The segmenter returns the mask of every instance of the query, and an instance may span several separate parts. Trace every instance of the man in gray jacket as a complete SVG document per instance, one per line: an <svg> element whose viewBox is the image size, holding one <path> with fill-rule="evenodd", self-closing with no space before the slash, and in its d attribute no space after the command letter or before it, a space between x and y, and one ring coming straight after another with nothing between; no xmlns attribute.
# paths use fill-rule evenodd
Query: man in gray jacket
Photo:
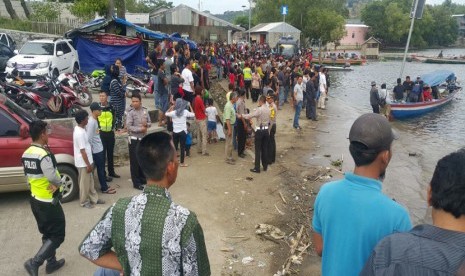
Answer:
<svg viewBox="0 0 465 276"><path fill-rule="evenodd" d="M372 81L371 84L370 99L370 103L372 107L373 111L373 113L375 113L380 114L379 101L380 100L378 90L376 87L376 82Z"/></svg>

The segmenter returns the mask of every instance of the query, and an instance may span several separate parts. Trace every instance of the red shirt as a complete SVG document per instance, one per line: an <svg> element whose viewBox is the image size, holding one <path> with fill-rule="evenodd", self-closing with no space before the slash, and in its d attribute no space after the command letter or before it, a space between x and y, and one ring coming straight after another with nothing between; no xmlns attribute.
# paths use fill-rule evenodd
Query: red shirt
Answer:
<svg viewBox="0 0 465 276"><path fill-rule="evenodd" d="M205 106L201 96L197 95L194 100L193 105L193 109L195 114L195 118L198 120L202 120L206 119Z"/></svg>
<svg viewBox="0 0 465 276"><path fill-rule="evenodd" d="M229 81L231 84L235 84L235 80L236 78L234 74L232 73L230 73L229 76Z"/></svg>

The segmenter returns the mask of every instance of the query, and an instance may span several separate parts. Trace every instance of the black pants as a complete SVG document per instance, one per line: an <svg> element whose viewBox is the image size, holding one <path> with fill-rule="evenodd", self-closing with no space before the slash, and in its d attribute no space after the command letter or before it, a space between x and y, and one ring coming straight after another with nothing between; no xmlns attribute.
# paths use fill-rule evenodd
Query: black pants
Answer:
<svg viewBox="0 0 465 276"><path fill-rule="evenodd" d="M147 183L147 182L146 178L141 169L139 163L137 159L137 148L140 142L140 140L130 139L129 149L130 167L131 179L134 187L138 187L142 185Z"/></svg>
<svg viewBox="0 0 465 276"><path fill-rule="evenodd" d="M275 162L276 156L276 143L275 139L276 129L276 124L272 124L270 131L269 137L268 150L268 163L271 164Z"/></svg>
<svg viewBox="0 0 465 276"><path fill-rule="evenodd" d="M267 150L268 152L269 134L268 129L258 129L255 133L255 168L256 170L260 170L260 160L262 164L264 169L265 170L266 170L269 162L268 157Z"/></svg>
<svg viewBox="0 0 465 276"><path fill-rule="evenodd" d="M251 95L252 100L253 102L257 102L258 98L260 94L260 89L254 88L252 88Z"/></svg>
<svg viewBox="0 0 465 276"><path fill-rule="evenodd" d="M193 101L195 97L194 92L190 92L186 90L184 90L184 97L183 99L187 101L193 105Z"/></svg>
<svg viewBox="0 0 465 276"><path fill-rule="evenodd" d="M236 131L237 129L237 145L238 155L240 155L244 153L246 141L246 132L244 128L244 124L243 124L242 120L237 120Z"/></svg>
<svg viewBox="0 0 465 276"><path fill-rule="evenodd" d="M185 151L185 146L187 135L185 131L182 131L178 133L173 133L173 141L176 149L177 151L180 143L180 163L182 164L184 163Z"/></svg>
<svg viewBox="0 0 465 276"><path fill-rule="evenodd" d="M31 196L30 201L32 212L36 220L39 231L42 235L42 241L51 240L56 250L63 243L65 236L65 218L64 213L62 207L60 203L53 205L52 203L44 202L39 201L32 197Z"/></svg>
<svg viewBox="0 0 465 276"><path fill-rule="evenodd" d="M113 175L115 174L114 167L114 154L115 138L115 134L113 131L109 132L100 131L100 137L103 145L104 151L104 158L107 162L108 169L108 173L109 175Z"/></svg>
<svg viewBox="0 0 465 276"><path fill-rule="evenodd" d="M251 82L253 81L249 80L244 80L246 94L246 98L249 99L249 96L251 88Z"/></svg>
<svg viewBox="0 0 465 276"><path fill-rule="evenodd" d="M380 105L372 105L373 113L375 113L379 114L380 113L379 106Z"/></svg>
<svg viewBox="0 0 465 276"><path fill-rule="evenodd" d="M306 117L309 119L315 120L317 119L316 110L316 101L317 100L308 98L306 104Z"/></svg>

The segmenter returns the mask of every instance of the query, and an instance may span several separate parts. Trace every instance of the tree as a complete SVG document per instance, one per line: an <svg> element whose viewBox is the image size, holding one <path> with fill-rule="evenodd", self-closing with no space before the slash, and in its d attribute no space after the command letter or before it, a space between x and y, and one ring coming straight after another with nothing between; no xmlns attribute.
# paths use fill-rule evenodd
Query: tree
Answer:
<svg viewBox="0 0 465 276"><path fill-rule="evenodd" d="M240 15L235 18L233 23L236 25L240 25L242 27L246 29L248 29L249 19L249 17L244 15Z"/></svg>
<svg viewBox="0 0 465 276"><path fill-rule="evenodd" d="M409 0L383 0L370 3L362 10L362 19L370 28L370 34L382 40L385 45L398 46L404 46L407 40L410 23L410 14L411 4ZM423 16L421 20L415 20L411 41L411 45L416 47L437 46L446 46L450 45L456 41L458 34L458 27L456 22L451 16L455 9L455 4L448 0L446 0L443 4L434 6L426 5L424 11Z"/></svg>
<svg viewBox="0 0 465 276"><path fill-rule="evenodd" d="M257 0L255 10L254 8L253 17L255 22L270 22L270 18L276 19L273 21L280 21L283 17L280 13L280 7L287 4L290 12L286 16L286 22L296 27L301 29L304 37L311 38L321 38L326 42L333 42L337 41L344 36L345 31L344 26L345 22L344 18L348 16L348 11L346 8L346 0L277 0Z"/></svg>
<svg viewBox="0 0 465 276"><path fill-rule="evenodd" d="M76 0L70 10L72 14L76 16L87 20L92 19L95 15L96 13L101 16L102 16L106 15L108 8L109 1L105 0Z"/></svg>
<svg viewBox="0 0 465 276"><path fill-rule="evenodd" d="M32 20L39 21L44 21L42 22L57 20L60 14L59 6L51 2L32 2L31 5L33 11L30 17Z"/></svg>
<svg viewBox="0 0 465 276"><path fill-rule="evenodd" d="M302 31L305 37L317 39L321 39L322 45L332 42L337 42L344 37L346 33L345 26L345 21L344 17L333 10L323 9L311 9L306 13L307 20Z"/></svg>
<svg viewBox="0 0 465 276"><path fill-rule="evenodd" d="M30 13L25 1L26 0L20 0L21 5L23 9L27 19L30 19L31 14Z"/></svg>
<svg viewBox="0 0 465 276"><path fill-rule="evenodd" d="M113 0L115 4L115 7L117 11L117 17L120 18L125 19L126 6L125 5L125 0Z"/></svg>
<svg viewBox="0 0 465 276"><path fill-rule="evenodd" d="M13 19L19 19L19 18L16 13L14 9L13 8L12 4L10 0L3 0L8 13L9 13L9 14L12 20Z"/></svg>

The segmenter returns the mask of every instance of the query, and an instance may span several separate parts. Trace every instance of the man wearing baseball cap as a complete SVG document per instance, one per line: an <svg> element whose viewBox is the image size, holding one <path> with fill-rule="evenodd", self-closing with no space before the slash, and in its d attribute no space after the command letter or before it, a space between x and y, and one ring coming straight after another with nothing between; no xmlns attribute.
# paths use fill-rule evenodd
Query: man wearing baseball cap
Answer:
<svg viewBox="0 0 465 276"><path fill-rule="evenodd" d="M382 193L382 182L392 155L392 143L396 136L386 118L380 114L371 113L360 116L351 127L349 135L350 145L349 149L355 163L355 168L353 172L347 172L343 179L327 183L321 187L314 205L313 227L314 231L313 237L316 252L322 257L322 275L358 275L378 241L386 236L395 232L406 232L412 228L410 219L406 209Z"/></svg>
<svg viewBox="0 0 465 276"><path fill-rule="evenodd" d="M97 173L102 193L113 194L116 192L114 189L108 186L107 181L105 170L105 156L103 144L100 137L98 117L101 115L102 108L99 103L95 102L90 104L91 115L88 121L86 128L86 132L91 146L92 154Z"/></svg>

